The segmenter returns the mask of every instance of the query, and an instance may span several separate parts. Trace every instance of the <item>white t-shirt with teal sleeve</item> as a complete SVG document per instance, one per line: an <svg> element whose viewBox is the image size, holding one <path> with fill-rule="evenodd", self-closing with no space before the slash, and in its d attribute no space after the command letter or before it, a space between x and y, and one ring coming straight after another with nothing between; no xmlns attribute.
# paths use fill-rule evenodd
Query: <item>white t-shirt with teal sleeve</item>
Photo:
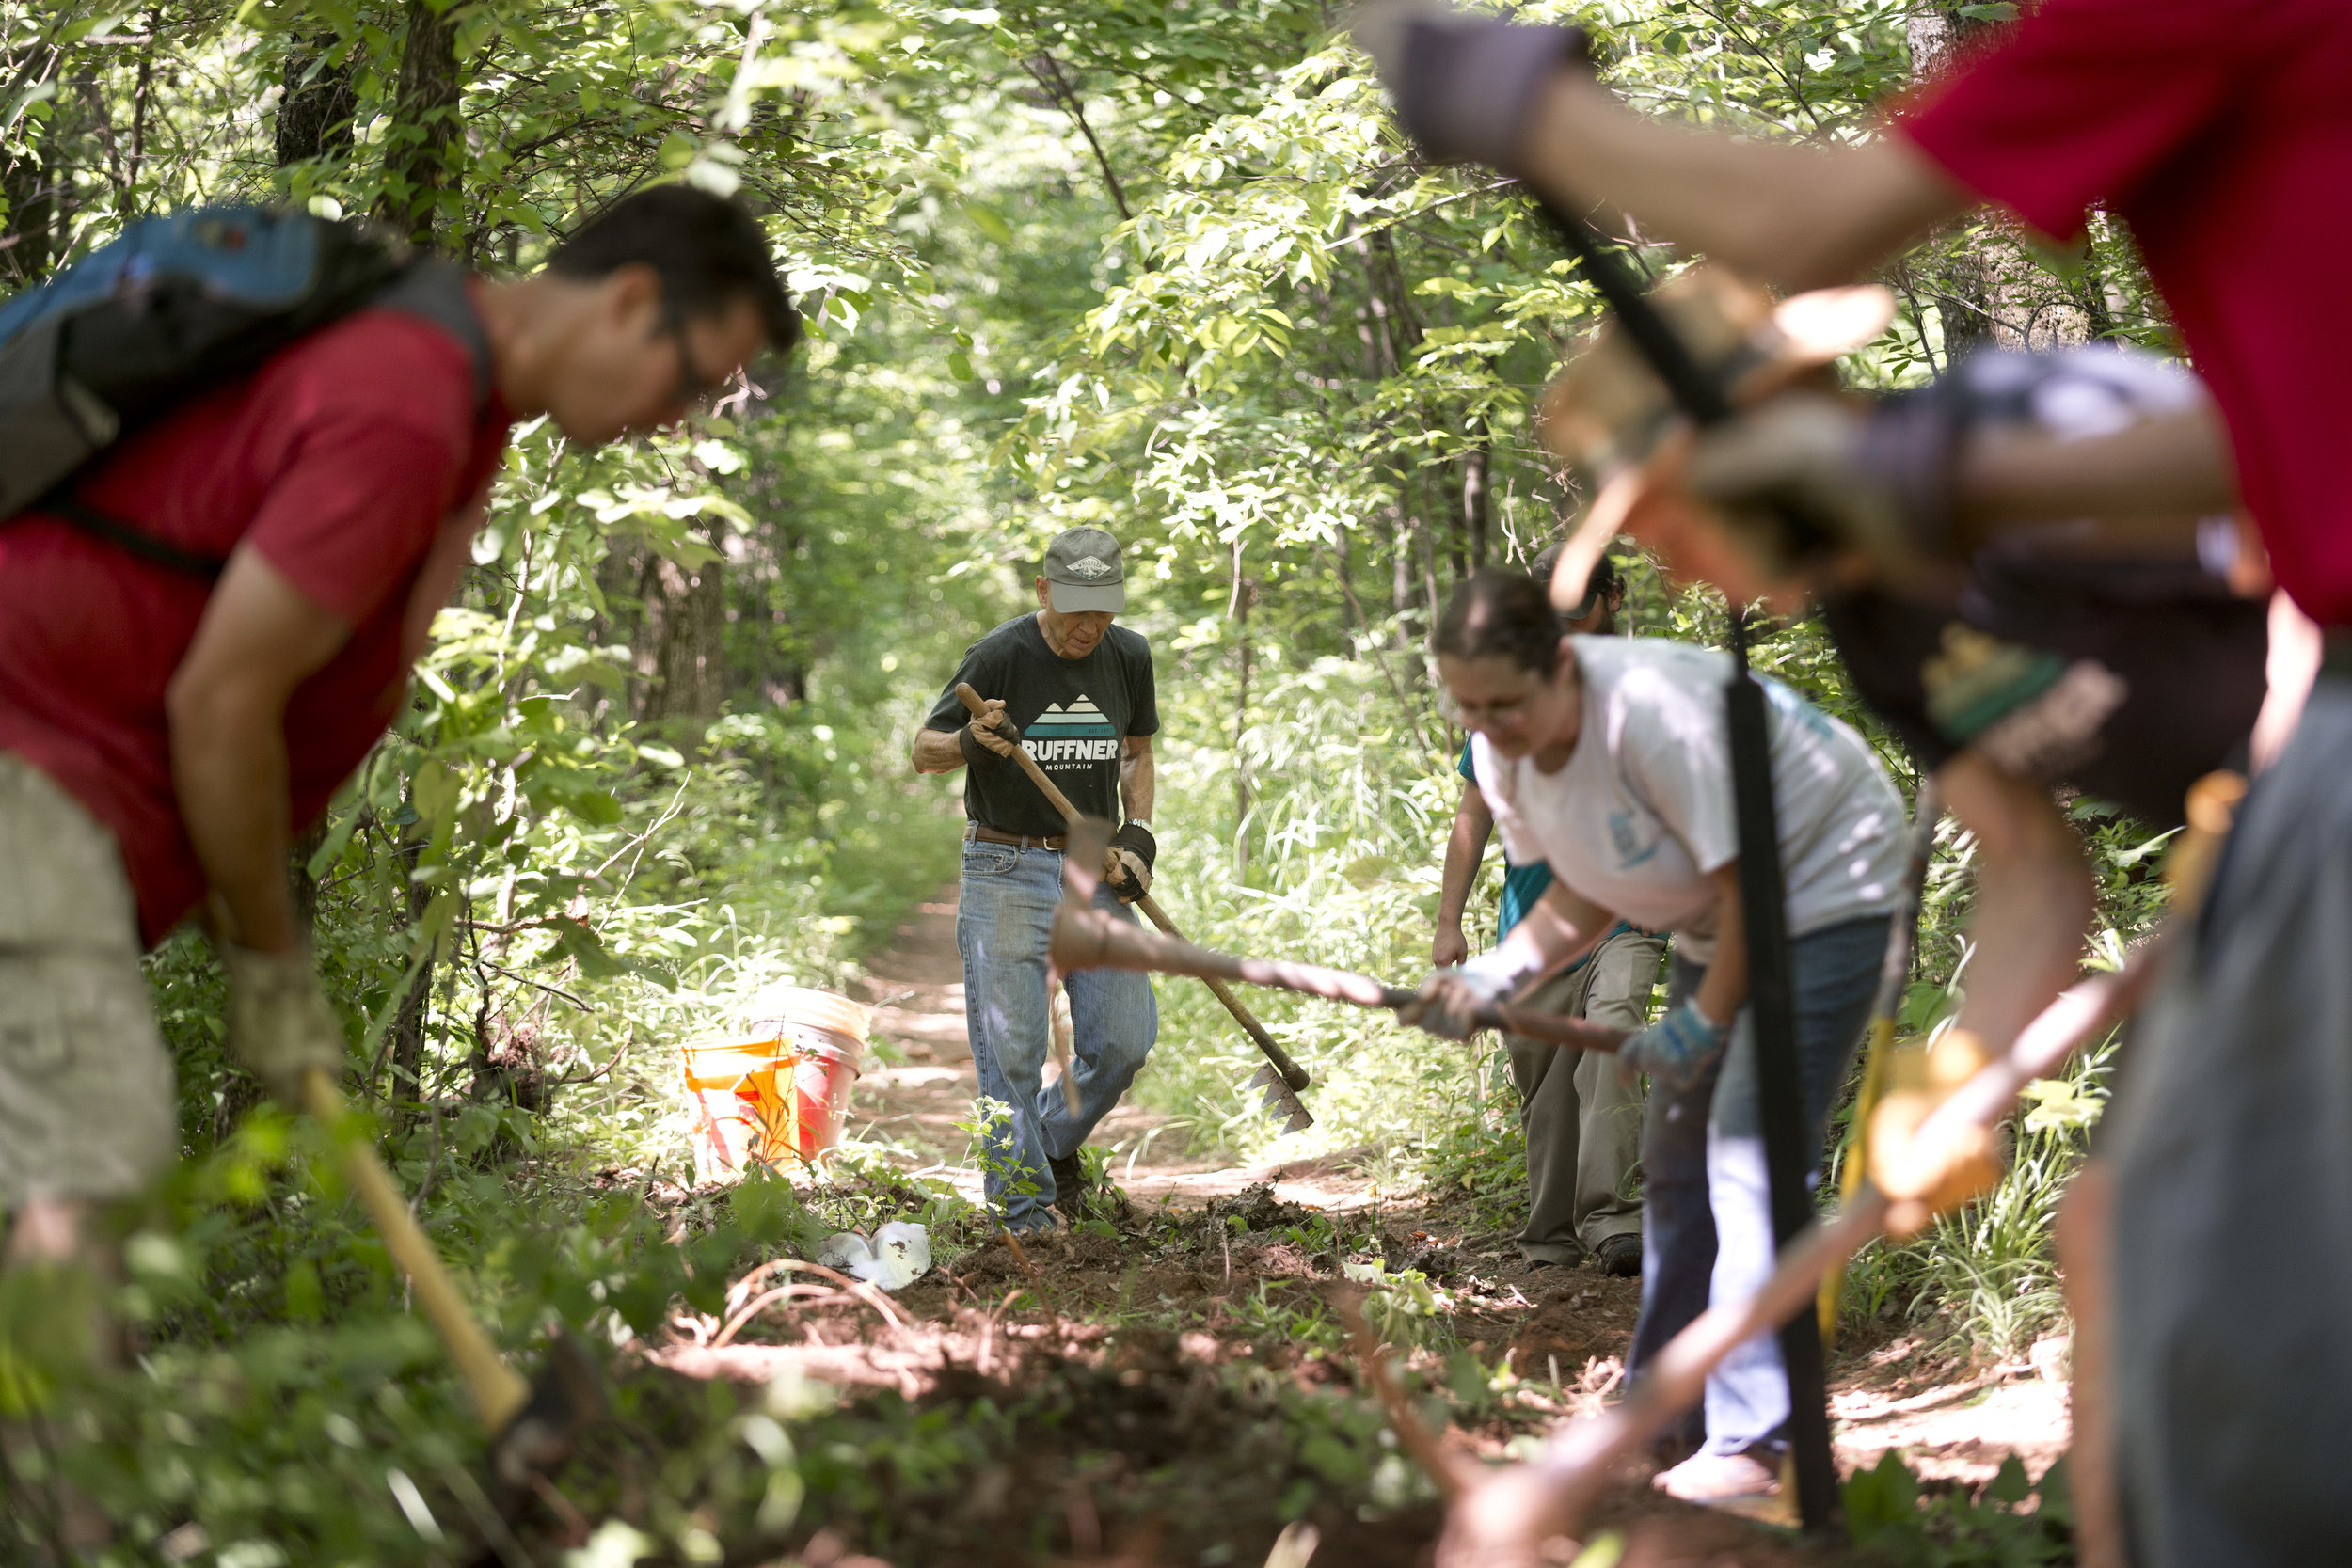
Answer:
<svg viewBox="0 0 2352 1568"><path fill-rule="evenodd" d="M1739 848L1722 691L1731 665L1724 653L1665 640L1579 637L1572 641L1584 686L1580 736L1565 766L1547 776L1529 759L1506 761L1475 736L1475 773L1512 862L1546 861L1563 882L1585 898L1645 928L1672 930L1679 951L1697 963L1711 959L1716 922L1711 873L1736 858ZM1897 909L1906 854L1904 807L1874 752L1856 732L1768 677L1766 689L1779 839L1791 936Z"/></svg>

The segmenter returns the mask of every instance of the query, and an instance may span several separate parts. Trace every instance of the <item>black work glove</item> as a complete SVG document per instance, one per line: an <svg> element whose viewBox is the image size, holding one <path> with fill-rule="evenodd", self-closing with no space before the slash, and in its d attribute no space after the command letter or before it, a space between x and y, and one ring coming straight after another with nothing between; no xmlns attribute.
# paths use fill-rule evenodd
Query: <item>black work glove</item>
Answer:
<svg viewBox="0 0 2352 1568"><path fill-rule="evenodd" d="M1147 825L1131 820L1118 829L1111 839L1104 875L1121 902L1136 903L1149 892L1157 842Z"/></svg>
<svg viewBox="0 0 2352 1568"><path fill-rule="evenodd" d="M1352 28L1357 43L1375 57L1403 127L1427 156L1438 162L1472 162L1513 172L1540 89L1554 70L1565 63L1589 65L1589 38L1581 27L1517 24L1487 15L1458 12L1441 6L1406 3L1369 6L1359 13Z"/></svg>
<svg viewBox="0 0 2352 1568"><path fill-rule="evenodd" d="M1001 754L984 745L975 734L972 722L968 722L955 733L960 752L970 767L977 768L1000 767L1011 764L1012 758L1009 753ZM1018 748L1022 740L1022 731L1000 712L991 728L995 735Z"/></svg>

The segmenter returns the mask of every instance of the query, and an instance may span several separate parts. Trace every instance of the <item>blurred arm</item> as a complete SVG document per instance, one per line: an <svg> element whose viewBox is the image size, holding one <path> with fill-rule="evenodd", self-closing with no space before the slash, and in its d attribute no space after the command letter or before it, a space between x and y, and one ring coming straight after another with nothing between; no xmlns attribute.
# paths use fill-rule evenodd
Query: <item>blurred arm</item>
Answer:
<svg viewBox="0 0 2352 1568"><path fill-rule="evenodd" d="M302 940L286 871L290 834L289 768L284 732L285 709L294 691L335 655L350 635L350 625L302 594L255 549L243 546L235 551L165 693L173 780L183 822L219 906L224 906L230 941L261 953L287 952Z"/></svg>
<svg viewBox="0 0 2352 1568"><path fill-rule="evenodd" d="M1974 1032L1991 1050L2006 1051L2025 1025L2077 977L2085 934L2093 908L2091 880L2076 835L2042 785L2008 775L1971 752L1963 752L1936 772L1937 784L1952 814L1978 838L1978 901L1969 929L1976 946L1957 1028Z"/></svg>
<svg viewBox="0 0 2352 1568"><path fill-rule="evenodd" d="M1813 145L1747 139L1666 123L1631 112L1581 68L1557 71L1539 101L1519 161L1532 183L1552 199L1573 209L1599 203L1634 218L1645 231L1784 290L1796 291L1850 282L1926 232L1978 205L1976 198L1899 134L1885 134L1868 142Z"/></svg>
<svg viewBox="0 0 2352 1568"><path fill-rule="evenodd" d="M1125 819L1149 823L1155 802L1156 771L1152 737L1148 736L1124 736L1120 766L1120 792Z"/></svg>
<svg viewBox="0 0 2352 1568"><path fill-rule="evenodd" d="M1492 816L1482 793L1473 783L1465 782L1459 805L1446 845L1432 962L1440 968L1461 963L1470 950L1463 930L1464 911L1491 832Z"/></svg>

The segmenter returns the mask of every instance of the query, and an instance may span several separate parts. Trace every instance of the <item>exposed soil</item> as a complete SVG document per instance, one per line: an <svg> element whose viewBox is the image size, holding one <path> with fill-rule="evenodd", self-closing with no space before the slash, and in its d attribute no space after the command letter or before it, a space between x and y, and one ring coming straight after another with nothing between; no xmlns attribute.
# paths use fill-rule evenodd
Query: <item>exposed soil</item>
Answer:
<svg viewBox="0 0 2352 1568"><path fill-rule="evenodd" d="M952 1497L909 1494L907 1508L818 1511L796 1529L804 1560L848 1560L858 1551L897 1565L1063 1561L1261 1563L1286 1521L1303 1518L1321 1533L1315 1562L1370 1567L1427 1561L1440 1515L1433 1503L1373 1498L1399 1478L1359 1475L1315 1445L1316 1422L1381 1422L1358 1383L1329 1307L1348 1262L1418 1271L1437 1291L1444 1329L1408 1327L1407 1382L1454 1390L1454 1440L1491 1455L1561 1419L1596 1412L1615 1389L1640 1302L1640 1284L1582 1268L1528 1267L1503 1235L1480 1231L1470 1210L1379 1196L1347 1152L1279 1167L1233 1168L1185 1154L1165 1117L1123 1105L1099 1130L1128 1202L1087 1228L1014 1249L986 1237L885 1302L866 1293L786 1301L721 1344L716 1322L681 1320L679 1339L649 1358L688 1377L763 1384L788 1370L825 1381L852 1401L894 1395L914 1408L1008 1421L1001 1454L953 1483ZM1897 1451L1931 1486L1979 1488L2013 1452L2036 1477L2063 1452L2069 1435L2061 1343L2014 1366L1969 1366L1892 1330L1833 1354L1836 1456L1848 1472ZM873 965L878 1032L904 1060L870 1069L859 1086L850 1136L890 1148L896 1164L977 1194L960 1129L977 1089L964 1031L950 888ZM1601 1513L1624 1536L1628 1564L1770 1565L1845 1560L1740 1518L1678 1505L1630 1473ZM1463 1403L1465 1350L1484 1368Z"/></svg>

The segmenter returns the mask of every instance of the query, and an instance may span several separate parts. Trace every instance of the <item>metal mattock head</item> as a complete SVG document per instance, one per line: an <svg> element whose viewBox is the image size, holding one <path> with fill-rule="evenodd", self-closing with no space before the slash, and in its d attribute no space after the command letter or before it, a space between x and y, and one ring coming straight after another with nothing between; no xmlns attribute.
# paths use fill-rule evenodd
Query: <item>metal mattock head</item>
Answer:
<svg viewBox="0 0 2352 1568"><path fill-rule="evenodd" d="M1284 1132L1299 1132L1314 1125L1313 1117L1272 1064L1267 1062L1248 1082L1248 1086L1257 1088L1268 1113L1281 1118Z"/></svg>

